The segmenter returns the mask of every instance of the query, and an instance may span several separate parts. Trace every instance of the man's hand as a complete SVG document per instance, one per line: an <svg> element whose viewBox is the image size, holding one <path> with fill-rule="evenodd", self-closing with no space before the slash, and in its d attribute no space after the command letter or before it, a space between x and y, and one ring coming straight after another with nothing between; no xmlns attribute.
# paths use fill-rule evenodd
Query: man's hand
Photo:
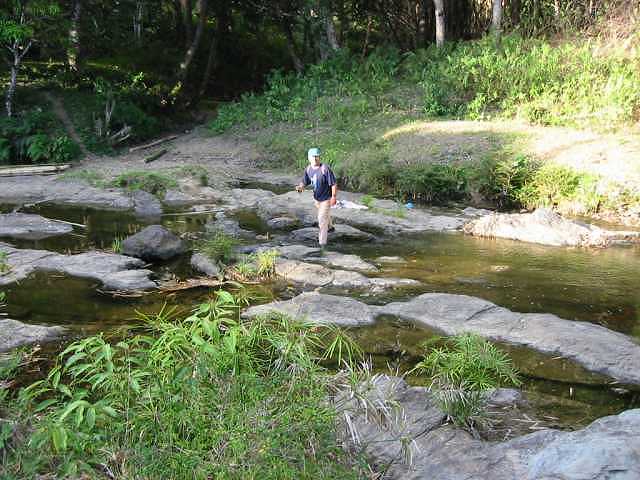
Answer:
<svg viewBox="0 0 640 480"><path fill-rule="evenodd" d="M332 196L330 200L330 206L335 206L337 202L337 198L334 196Z"/></svg>
<svg viewBox="0 0 640 480"><path fill-rule="evenodd" d="M295 190L299 193L303 192L304 188L305 187L301 184L298 184L295 188Z"/></svg>

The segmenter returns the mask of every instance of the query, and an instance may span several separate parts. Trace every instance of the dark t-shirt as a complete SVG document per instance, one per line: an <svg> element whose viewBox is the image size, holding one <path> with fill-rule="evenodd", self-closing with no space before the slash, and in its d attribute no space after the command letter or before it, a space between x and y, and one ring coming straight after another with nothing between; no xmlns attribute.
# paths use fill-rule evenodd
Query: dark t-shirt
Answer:
<svg viewBox="0 0 640 480"><path fill-rule="evenodd" d="M317 167L308 166L305 170L302 183L306 186L313 185L314 199L318 201L325 201L331 198L331 187L337 183L334 174L328 166L324 164L321 164Z"/></svg>

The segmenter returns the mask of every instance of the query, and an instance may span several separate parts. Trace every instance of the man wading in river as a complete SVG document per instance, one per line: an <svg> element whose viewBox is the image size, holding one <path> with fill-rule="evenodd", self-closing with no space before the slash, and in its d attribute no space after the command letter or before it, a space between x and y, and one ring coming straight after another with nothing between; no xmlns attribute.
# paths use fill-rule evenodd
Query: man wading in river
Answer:
<svg viewBox="0 0 640 480"><path fill-rule="evenodd" d="M305 186L312 185L313 187L315 204L318 210L319 242L320 247L323 248L327 245L327 233L335 230L332 225L330 210L331 206L335 205L337 200L337 189L336 180L334 174L328 166L320 162L320 150L317 148L311 148L308 152L308 160L310 165L305 169L303 179L301 183L296 187L297 192L302 192Z"/></svg>

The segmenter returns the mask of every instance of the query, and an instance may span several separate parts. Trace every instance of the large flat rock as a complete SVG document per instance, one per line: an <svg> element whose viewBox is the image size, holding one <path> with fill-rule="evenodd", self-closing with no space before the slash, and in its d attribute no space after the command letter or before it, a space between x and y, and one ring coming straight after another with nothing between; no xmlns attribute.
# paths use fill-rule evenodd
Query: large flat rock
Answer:
<svg viewBox="0 0 640 480"><path fill-rule="evenodd" d="M62 327L52 326L54 327L27 324L11 319L0 319L0 352L4 352L20 346L36 343L50 341L60 337L65 332Z"/></svg>
<svg viewBox="0 0 640 480"><path fill-rule="evenodd" d="M596 226L566 219L548 209L539 209L532 213L516 214L505 214L497 213L486 215L471 221L464 225L463 231L468 234L484 237L509 239L554 246L571 246L600 247L622 243L640 242L640 232L626 231L609 231Z"/></svg>
<svg viewBox="0 0 640 480"><path fill-rule="evenodd" d="M274 302L268 304L251 307L243 312L243 318L250 318L266 314L273 311L290 315L290 316L308 321L315 324L337 324L335 314L340 314L340 325L351 326L371 324L376 320L372 310L360 308L362 303L349 297L320 294L316 292L305 292L290 300Z"/></svg>
<svg viewBox="0 0 640 480"><path fill-rule="evenodd" d="M55 176L40 177L30 176L28 182L28 187L25 186L25 179L21 177L7 177L0 179L0 203L12 203L41 202L45 201L56 203L122 210L135 208L134 201L129 192L121 189L102 189L93 187L81 181L68 181L58 180Z"/></svg>
<svg viewBox="0 0 640 480"><path fill-rule="evenodd" d="M435 405L429 392L423 387L408 387L403 381L387 382L388 385L374 385L370 396L381 397L377 390L384 390L387 397L391 396L402 410L404 421L398 428L381 429L365 419L363 414L350 415L351 421L358 433L365 452L376 464L391 464L384 477L394 480L458 480L462 479L477 480L606 480L614 479L629 480L640 478L640 410L629 410L618 415L601 418L585 428L571 432L543 430L502 442L487 442L475 439L467 432L453 426L443 424L444 417ZM411 465L403 461L401 441L412 440L413 461ZM353 412L352 404L346 404L344 409Z"/></svg>
<svg viewBox="0 0 640 480"><path fill-rule="evenodd" d="M64 235L73 231L73 227L65 223L51 220L35 214L15 213L8 214L0 214L0 237L6 237L15 239L38 240L54 236Z"/></svg>
<svg viewBox="0 0 640 480"><path fill-rule="evenodd" d="M43 250L17 249L5 244L0 244L0 252L6 252L9 270L0 276L0 285L6 285L20 281L35 271L50 271L64 273L71 276L96 280L102 282L105 288L112 290L144 290L151 289L157 286L149 277L153 272L141 268L145 265L141 260L123 255L94 251L73 255L65 255Z"/></svg>
<svg viewBox="0 0 640 480"><path fill-rule="evenodd" d="M418 323L448 335L472 332L491 340L531 349L553 357L561 357L577 364L589 372L600 375L626 385L640 386L640 346L630 337L595 324L566 320L550 314L516 313L484 300L470 296L436 293L426 293L405 302L395 302L382 306L374 306L353 300L349 307L358 310L359 315L375 318L380 315L390 315L406 321ZM346 324L351 324L351 312L343 310L343 303L334 303L335 296L321 295L317 297L299 296L290 301L299 306L310 300L313 305L323 304L323 312L337 324L342 324L342 317L346 318ZM284 302L278 302L278 308L284 308ZM269 309L269 305L264 305L261 310Z"/></svg>
<svg viewBox="0 0 640 480"><path fill-rule="evenodd" d="M152 195L142 191L132 192L118 188L98 188L81 181L60 179L55 176L30 176L26 185L24 177L5 177L0 179L0 203L18 204L36 202L42 202L116 210L133 210L138 215L143 217L156 216L162 214L162 207L158 199Z"/></svg>
<svg viewBox="0 0 640 480"><path fill-rule="evenodd" d="M331 242L337 241L358 242L365 242L372 241L375 237L373 235L348 225L342 224L337 224L334 231L328 234L328 241ZM316 227L306 227L292 231L290 235L294 241L318 242L319 229Z"/></svg>
<svg viewBox="0 0 640 480"><path fill-rule="evenodd" d="M460 229L467 219L463 216L438 214L424 209L408 210L401 205L390 201L376 201L377 208L368 209L357 203L362 195L345 192L340 192L339 197L347 207L352 206L359 208L331 208L331 215L340 222L363 230L380 231L389 234L416 233L430 231L448 231ZM232 204L253 209L266 221L281 217L296 219L304 225L310 226L317 218L317 213L313 200L312 194L309 190L302 193L292 192L276 195L271 192L252 190L243 197L241 192L234 192Z"/></svg>

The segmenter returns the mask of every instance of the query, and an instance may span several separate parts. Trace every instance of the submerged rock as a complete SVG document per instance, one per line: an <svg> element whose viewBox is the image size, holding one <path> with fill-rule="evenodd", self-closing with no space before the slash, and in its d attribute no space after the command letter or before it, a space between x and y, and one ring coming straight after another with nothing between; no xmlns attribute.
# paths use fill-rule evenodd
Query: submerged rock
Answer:
<svg viewBox="0 0 640 480"><path fill-rule="evenodd" d="M602 229L596 226L566 219L548 209L539 209L532 213L518 214L495 214L484 216L476 220L472 220L462 228L465 233L478 236L509 239L555 246L593 246L600 247L607 246L613 243L627 243L640 241L640 232L620 231L611 231Z"/></svg>
<svg viewBox="0 0 640 480"><path fill-rule="evenodd" d="M36 214L14 213L8 214L0 214L0 237L5 237L17 239L34 240L38 240L54 236L63 235L73 231L73 227L65 223L51 220Z"/></svg>
<svg viewBox="0 0 640 480"><path fill-rule="evenodd" d="M129 291L150 289L158 286L148 278L153 272L142 269L144 262L138 259L123 255L95 251L72 255L65 255L43 250L17 249L5 244L0 244L0 251L7 254L7 263L9 270L0 276L0 285L6 285L20 281L35 271L50 271L63 273L76 277L93 279L102 282L105 288L113 290L125 290Z"/></svg>
<svg viewBox="0 0 640 480"><path fill-rule="evenodd" d="M325 251L322 255L306 257L308 261L318 262L333 267L342 268L348 270L354 270L368 272L376 272L378 269L372 264L365 261L357 255L348 254L344 254L337 252L329 251Z"/></svg>
<svg viewBox="0 0 640 480"><path fill-rule="evenodd" d="M186 252L186 247L183 241L177 236L160 225L152 225L125 239L122 243L122 252L127 255L143 259L148 261L161 260L166 260Z"/></svg>
<svg viewBox="0 0 640 480"><path fill-rule="evenodd" d="M382 315L393 316L402 320L421 324L447 335L453 335L469 332L477 334L491 340L528 348L553 357L562 357L597 375L584 380L593 383L607 383L611 378L622 384L640 386L640 346L630 337L594 324L584 322L565 320L551 314L517 313L478 298L462 295L435 293L426 293L405 302L395 302L380 306L370 305L360 302L351 305L363 316L374 318ZM332 311L332 303L336 297L321 294L324 300L313 297L313 304L323 303L323 313L331 312L328 317L334 319L334 323L341 324L344 312L339 305ZM300 307L309 297L298 296L289 301ZM286 308L286 302L278 302L272 305L279 309ZM268 310L269 305L262 305L262 310ZM347 315L347 325L351 321Z"/></svg>
<svg viewBox="0 0 640 480"><path fill-rule="evenodd" d="M218 277L221 273L220 269L216 263L206 256L200 253L196 253L192 255L190 263L193 269L206 275L212 277Z"/></svg>
<svg viewBox="0 0 640 480"><path fill-rule="evenodd" d="M474 438L467 432L444 422L444 415L436 406L429 392L423 387L410 387L400 380L393 381L382 378L387 382L373 387L385 393L369 393L394 400L402 412L403 424L395 429L381 429L366 419L364 413L353 414L352 402L342 407L350 412L350 421L359 435L360 444L373 463L391 466L385 472L385 478L402 480L421 479L457 480L462 479L518 480L575 479L599 480L640 478L640 410L629 410L618 415L601 418L585 428L571 432L543 430L502 442L487 442ZM407 445L407 440L411 440L412 464L403 463L403 443Z"/></svg>
<svg viewBox="0 0 640 480"><path fill-rule="evenodd" d="M276 263L276 274L288 280L305 286L318 287L333 287L347 289L367 290L374 293L394 288L419 286L420 282L410 279L386 278L369 278L358 272L343 270L333 270L321 265L295 260L279 259Z"/></svg>
<svg viewBox="0 0 640 480"><path fill-rule="evenodd" d="M345 254L329 250L322 251L318 248L301 245L286 245L284 246L277 246L270 248L276 250L282 258L297 260L304 260L309 262L318 263L331 267L342 268L348 270L353 270L369 272L375 272L378 270L376 266L364 260L359 256L350 254Z"/></svg>
<svg viewBox="0 0 640 480"><path fill-rule="evenodd" d="M150 270L146 269L140 269L138 270L127 270L108 274L102 278L103 285L108 290L123 291L146 290L156 288L157 284L148 278L154 273Z"/></svg>
<svg viewBox="0 0 640 480"><path fill-rule="evenodd" d="M17 347L34 343L45 342L54 340L60 337L64 332L64 328L56 326L50 327L46 326L26 324L12 319L0 319L0 352L4 352Z"/></svg>

